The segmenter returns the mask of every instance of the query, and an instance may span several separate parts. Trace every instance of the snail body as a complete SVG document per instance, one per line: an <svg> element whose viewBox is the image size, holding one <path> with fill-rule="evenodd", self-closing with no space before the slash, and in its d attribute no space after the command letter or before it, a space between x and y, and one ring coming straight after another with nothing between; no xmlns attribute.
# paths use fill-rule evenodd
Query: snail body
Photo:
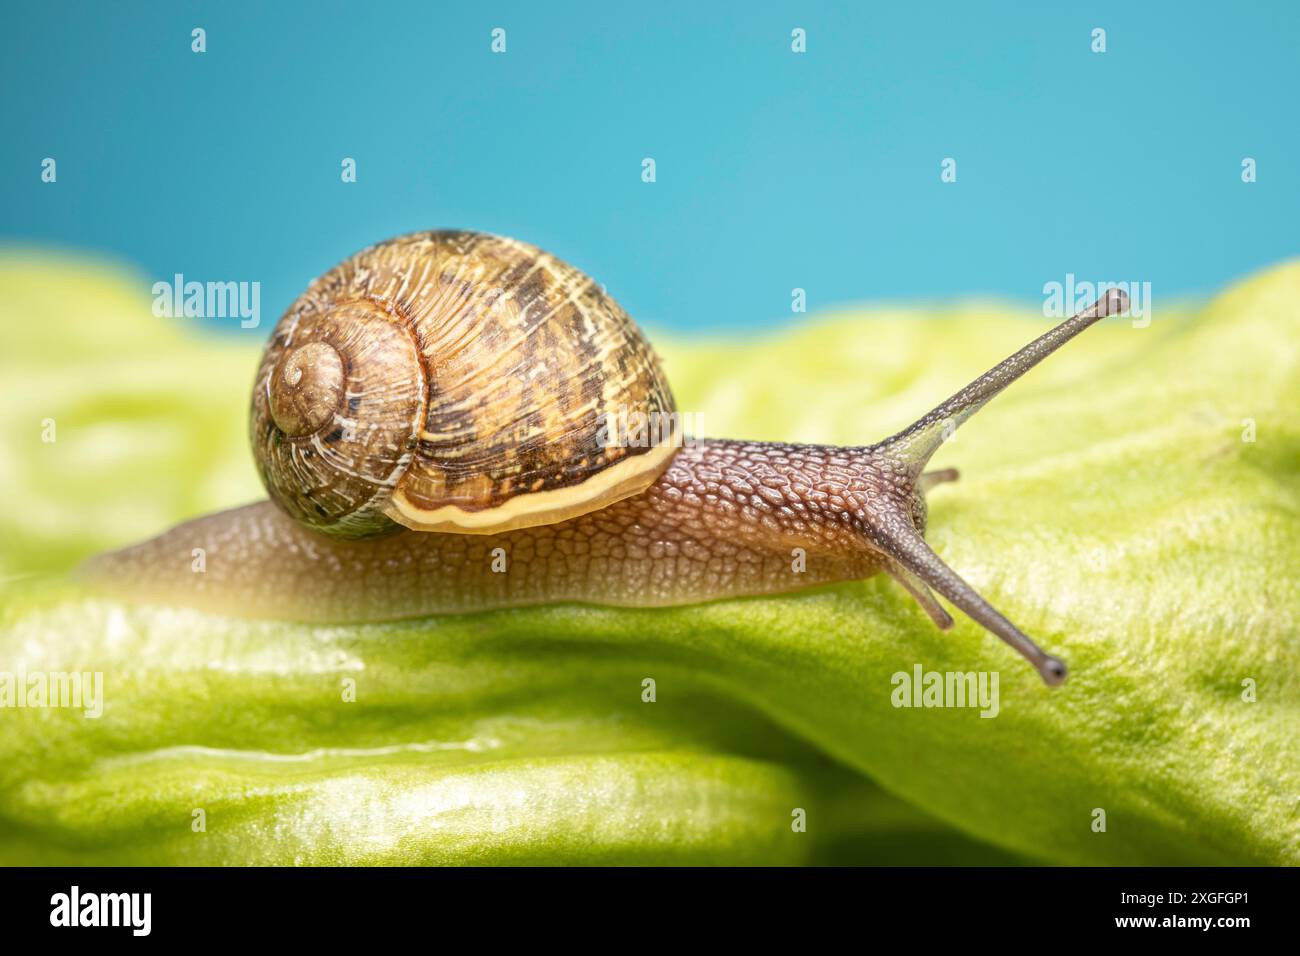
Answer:
<svg viewBox="0 0 1300 956"><path fill-rule="evenodd" d="M887 572L911 594L941 629L954 623L931 589L1020 652L1052 686L1065 678L1064 663L1043 651L944 563L925 543L928 488L956 478L956 471L925 472L926 462L950 433L1015 379L1097 320L1127 308L1117 289L1045 333L897 434L871 445L851 447L723 440L683 441L670 389L653 351L630 318L591 278L532 246L477 233L435 232L402 237L364 250L312 283L276 326L256 379L250 424L254 449L271 501L190 521L150 541L91 560L90 577L140 595L258 616L334 622L379 620L566 601L652 607L773 593ZM610 441L609 421L628 416L663 416L672 424L652 443ZM189 573L190 553L199 541L216 557L200 577ZM800 574L791 569L796 548L807 556Z"/></svg>
<svg viewBox="0 0 1300 956"><path fill-rule="evenodd" d="M127 559L136 564L135 578L165 593L187 590L188 602L220 612L237 593L242 611L253 616L340 623L370 621L574 601L613 606L670 606L735 596L788 591L823 583L867 577L885 568L880 556L863 546L851 519L823 520L808 512L772 504L772 500L831 467L863 475L863 485L883 478L822 446L791 446L776 452L760 443L710 441L683 447L664 474L641 494L562 522L482 535L404 531L364 540L322 536L267 502L203 517L117 555L117 571L125 576ZM741 470L766 484L749 496L730 492L726 473ZM206 573L195 576L187 570L194 541L214 542ZM806 572L791 574L793 548L806 552Z"/></svg>

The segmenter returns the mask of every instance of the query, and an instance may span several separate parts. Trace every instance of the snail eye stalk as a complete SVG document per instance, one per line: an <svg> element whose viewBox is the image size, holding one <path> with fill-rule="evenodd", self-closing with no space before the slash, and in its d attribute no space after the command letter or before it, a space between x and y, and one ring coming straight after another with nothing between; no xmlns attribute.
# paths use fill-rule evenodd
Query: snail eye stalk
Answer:
<svg viewBox="0 0 1300 956"><path fill-rule="evenodd" d="M1122 290L1112 289L1086 309L1057 325L977 378L909 426L892 436L869 447L872 452L900 460L919 476L933 454L957 429L999 393L1072 339L1103 318L1123 313L1128 307L1128 296Z"/></svg>
<svg viewBox="0 0 1300 956"><path fill-rule="evenodd" d="M1066 665L1059 659L1046 653L941 560L924 539L909 510L910 494L898 501L882 499L871 512L864 515L862 532L869 547L888 558L890 574L912 595L940 628L947 629L953 622L931 593L932 588L1027 659L1049 686L1059 685L1066 679ZM1100 319L1126 311L1129 300L1123 291L1114 288L1079 314L1065 320L982 375L902 431L866 449L869 454L902 463L911 477L915 493L924 494L937 484L957 480L956 468L923 472L932 455L957 428L1013 382Z"/></svg>

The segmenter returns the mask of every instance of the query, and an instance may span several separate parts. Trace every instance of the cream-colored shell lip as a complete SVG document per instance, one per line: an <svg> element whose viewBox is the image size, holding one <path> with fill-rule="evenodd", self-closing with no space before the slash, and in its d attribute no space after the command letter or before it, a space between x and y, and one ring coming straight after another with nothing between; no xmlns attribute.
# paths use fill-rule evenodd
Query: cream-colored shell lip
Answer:
<svg viewBox="0 0 1300 956"><path fill-rule="evenodd" d="M680 446L674 442L657 446L642 454L626 458L598 472L580 484L567 487L518 495L491 509L472 511L448 504L434 509L421 509L408 500L399 486L383 511L393 520L411 530L468 534L494 534L517 529L555 523L600 509L622 499L641 493L663 472Z"/></svg>

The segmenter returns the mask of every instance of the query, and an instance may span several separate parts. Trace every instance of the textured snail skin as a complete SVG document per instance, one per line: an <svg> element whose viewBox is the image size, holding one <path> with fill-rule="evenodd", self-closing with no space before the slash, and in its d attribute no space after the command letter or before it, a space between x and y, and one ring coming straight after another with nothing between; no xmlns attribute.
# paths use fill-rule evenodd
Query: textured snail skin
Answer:
<svg viewBox="0 0 1300 956"><path fill-rule="evenodd" d="M567 601L623 606L665 606L733 596L781 592L820 583L867 577L889 563L864 545L858 513L880 507L884 498L924 520L924 499L910 492L904 469L845 448L709 440L681 449L669 468L646 492L567 521L490 535L460 535L399 531L381 538L356 541L328 538L300 525L266 502L196 519L140 545L97 557L86 569L93 578L149 596L231 613L325 622L369 621ZM194 575L190 569L192 548L206 548L206 572ZM806 550L806 573L793 571L795 547ZM504 557L504 570L493 570L495 549Z"/></svg>

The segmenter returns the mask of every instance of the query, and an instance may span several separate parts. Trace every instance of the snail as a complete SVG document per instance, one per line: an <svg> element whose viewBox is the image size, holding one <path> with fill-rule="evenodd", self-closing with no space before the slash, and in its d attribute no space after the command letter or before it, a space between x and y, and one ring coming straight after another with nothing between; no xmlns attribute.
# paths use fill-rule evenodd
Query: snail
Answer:
<svg viewBox="0 0 1300 956"><path fill-rule="evenodd" d="M250 429L257 467L272 500L190 521L144 543L92 559L89 577L124 590L252 616L344 623L560 602L629 606L667 606L788 591L885 572L902 584L940 629L954 624L935 591L1021 654L1050 686L1065 680L1064 662L1042 650L941 560L925 541L928 489L957 477L955 470L924 471L929 458L953 430L1036 364L1096 321L1127 309L1125 294L1112 289L1090 307L1052 328L893 436L862 447L693 439L684 434L660 361L631 318L593 279L535 247L500 237L460 230L405 235L364 249L311 283L277 323L255 379ZM190 573L194 548L208 554L205 574ZM791 573L794 548L807 554L804 573Z"/></svg>

